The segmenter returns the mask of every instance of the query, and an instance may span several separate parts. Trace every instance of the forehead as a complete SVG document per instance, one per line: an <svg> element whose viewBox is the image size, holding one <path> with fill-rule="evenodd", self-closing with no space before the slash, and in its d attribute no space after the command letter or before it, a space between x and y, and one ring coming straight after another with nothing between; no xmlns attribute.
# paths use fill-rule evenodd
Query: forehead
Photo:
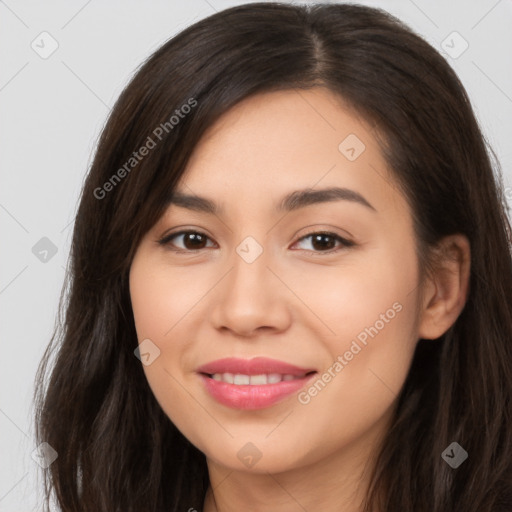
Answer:
<svg viewBox="0 0 512 512"><path fill-rule="evenodd" d="M228 197L232 200L254 199L260 201L273 201L295 189L341 186L364 193L365 197L396 193L396 188L371 126L351 109L340 97L323 87L317 87L309 90L289 90L259 94L244 100L222 115L200 140L177 187L181 193ZM374 197L377 203L391 199Z"/></svg>

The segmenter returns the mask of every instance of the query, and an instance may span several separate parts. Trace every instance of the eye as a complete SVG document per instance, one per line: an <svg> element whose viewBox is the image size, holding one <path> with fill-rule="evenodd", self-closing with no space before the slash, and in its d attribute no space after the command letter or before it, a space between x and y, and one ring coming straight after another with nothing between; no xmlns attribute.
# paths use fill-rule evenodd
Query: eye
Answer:
<svg viewBox="0 0 512 512"><path fill-rule="evenodd" d="M206 243L209 238L206 234L196 231L181 231L181 232L169 234L157 242L161 245L176 245L173 240L181 238L182 247L178 245L178 249L172 249L178 252L185 252L202 249L206 247Z"/></svg>
<svg viewBox="0 0 512 512"><path fill-rule="evenodd" d="M340 250L340 246L338 249L334 248L337 241L341 246L341 248L354 246L355 243L339 236L337 234L329 232L314 232L300 238L296 244L309 240L308 244L304 244L310 246L302 249L314 252L332 253Z"/></svg>

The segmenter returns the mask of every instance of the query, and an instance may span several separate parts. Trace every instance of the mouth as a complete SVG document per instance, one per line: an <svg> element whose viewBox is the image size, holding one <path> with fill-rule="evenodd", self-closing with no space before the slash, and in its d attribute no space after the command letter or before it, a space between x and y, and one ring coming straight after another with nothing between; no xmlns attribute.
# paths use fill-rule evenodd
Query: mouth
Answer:
<svg viewBox="0 0 512 512"><path fill-rule="evenodd" d="M286 382L303 379L307 376L313 373L317 373L314 370L301 375L283 374L276 373L252 375L227 373L202 374L216 381L236 385L248 385L252 386L257 385L262 385L277 384L281 382Z"/></svg>
<svg viewBox="0 0 512 512"><path fill-rule="evenodd" d="M198 368L198 374L202 380L207 391L213 399L228 407L237 409L252 410L267 408L283 400L301 389L318 371L311 369L302 368L280 361L260 357L249 360L230 358L215 361Z"/></svg>

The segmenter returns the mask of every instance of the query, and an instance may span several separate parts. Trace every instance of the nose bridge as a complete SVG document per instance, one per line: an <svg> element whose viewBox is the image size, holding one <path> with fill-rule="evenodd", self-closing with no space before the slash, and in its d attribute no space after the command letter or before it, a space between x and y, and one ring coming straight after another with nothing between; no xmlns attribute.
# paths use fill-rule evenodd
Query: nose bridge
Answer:
<svg viewBox="0 0 512 512"><path fill-rule="evenodd" d="M257 260L266 260L268 254L268 250L265 251L263 245L254 237L249 235L244 238L238 245L235 250L236 255L250 268ZM235 262L241 264L241 262L237 261L235 257Z"/></svg>
<svg viewBox="0 0 512 512"><path fill-rule="evenodd" d="M255 294L257 291L259 296L265 295L264 287L269 286L268 277L269 272L267 268L269 251L265 250L263 246L253 236L247 236L236 247L231 261L232 265L232 269L228 278L230 285L230 289L238 295L244 295L251 291Z"/></svg>

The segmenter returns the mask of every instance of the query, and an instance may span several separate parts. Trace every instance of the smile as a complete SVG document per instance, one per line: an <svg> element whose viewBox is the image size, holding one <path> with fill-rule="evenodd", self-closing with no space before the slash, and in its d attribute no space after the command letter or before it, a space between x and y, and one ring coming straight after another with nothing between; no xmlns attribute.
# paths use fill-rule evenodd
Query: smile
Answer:
<svg viewBox="0 0 512 512"><path fill-rule="evenodd" d="M228 407L237 409L252 410L267 408L297 392L316 374L316 370L297 367L286 362L259 357L250 360L244 359L229 358L218 360L200 367L197 371L209 395L218 402Z"/></svg>

